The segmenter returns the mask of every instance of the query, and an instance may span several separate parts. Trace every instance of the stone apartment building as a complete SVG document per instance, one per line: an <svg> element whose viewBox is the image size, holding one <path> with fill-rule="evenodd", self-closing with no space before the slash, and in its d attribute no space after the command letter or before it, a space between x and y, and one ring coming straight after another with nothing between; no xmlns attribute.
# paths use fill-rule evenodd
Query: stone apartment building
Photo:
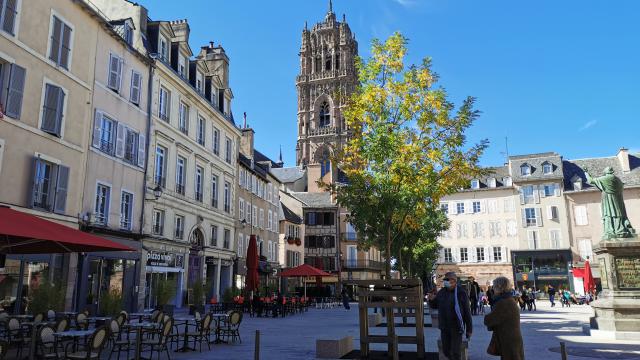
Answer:
<svg viewBox="0 0 640 360"><path fill-rule="evenodd" d="M623 195L627 214L631 223L637 231L640 226L640 158L638 154L630 154L628 149L621 148L615 156L596 158L565 160L563 164L565 177L564 182L566 204L570 226L573 255L573 266L582 268L585 260L589 259L596 282L599 286L599 280L603 271L612 271L594 260L593 249L601 239L603 231L601 219L601 192L587 182L585 173L587 170L592 177L600 177L606 167L611 167L624 184L624 191ZM581 289L582 283L580 278L574 278L574 289Z"/></svg>
<svg viewBox="0 0 640 360"><path fill-rule="evenodd" d="M94 62L84 60L98 58L96 42L105 36L115 48L122 51L112 27L80 2L54 0L43 2L7 1L0 3L0 78L3 83L0 95L0 204L78 229L78 216L83 210L88 149L91 142L93 124L92 93L95 87L94 79L98 71ZM46 254L42 255L8 256L4 267L0 272L9 286L4 287L0 297L20 301L19 289L30 291L31 282L43 277L66 280L67 288L65 303L71 308L76 296L78 254Z"/></svg>
<svg viewBox="0 0 640 360"><path fill-rule="evenodd" d="M254 145L254 130L246 126L246 121L243 127L239 157L238 190L238 196L237 259L234 270L235 278L235 286L239 289L244 287L246 272L246 255L251 235L256 235L259 259L259 273L261 277L260 286L270 285L274 287L278 286L279 280L276 275L281 263L279 258L280 250L279 227L280 207L279 192L280 182L271 172L272 168L282 166L281 162L276 163L257 150Z"/></svg>
<svg viewBox="0 0 640 360"><path fill-rule="evenodd" d="M462 278L473 276L480 285L485 286L498 276L504 276L513 280L510 251L518 248L518 228L516 206L517 193L507 166L493 168L491 173L485 177L471 180L469 188L445 197L441 200L440 207L450 220L450 227L438 240L441 246L436 272L438 282L447 271L454 271Z"/></svg>

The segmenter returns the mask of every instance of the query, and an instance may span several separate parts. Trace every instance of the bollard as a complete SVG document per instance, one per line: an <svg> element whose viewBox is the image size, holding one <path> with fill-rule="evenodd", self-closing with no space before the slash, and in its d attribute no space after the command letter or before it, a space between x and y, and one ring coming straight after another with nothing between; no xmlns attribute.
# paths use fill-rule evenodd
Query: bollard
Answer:
<svg viewBox="0 0 640 360"><path fill-rule="evenodd" d="M260 331L258 330L256 330L255 339L254 359L255 360L259 360L260 356L259 357L260 341Z"/></svg>
<svg viewBox="0 0 640 360"><path fill-rule="evenodd" d="M560 342L560 348L561 356L562 360L567 360L567 353L565 345L565 342Z"/></svg>

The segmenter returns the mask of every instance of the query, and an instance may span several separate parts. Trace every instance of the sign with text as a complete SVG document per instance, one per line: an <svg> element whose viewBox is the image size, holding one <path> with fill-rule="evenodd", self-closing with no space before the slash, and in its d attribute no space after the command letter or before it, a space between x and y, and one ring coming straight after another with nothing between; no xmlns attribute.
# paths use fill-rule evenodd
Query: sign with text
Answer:
<svg viewBox="0 0 640 360"><path fill-rule="evenodd" d="M615 257L615 265L617 274L618 286L621 289L640 289L640 258L630 257Z"/></svg>
<svg viewBox="0 0 640 360"><path fill-rule="evenodd" d="M165 252L161 252L149 251L147 254L147 266L175 267L182 268L184 265L184 255Z"/></svg>

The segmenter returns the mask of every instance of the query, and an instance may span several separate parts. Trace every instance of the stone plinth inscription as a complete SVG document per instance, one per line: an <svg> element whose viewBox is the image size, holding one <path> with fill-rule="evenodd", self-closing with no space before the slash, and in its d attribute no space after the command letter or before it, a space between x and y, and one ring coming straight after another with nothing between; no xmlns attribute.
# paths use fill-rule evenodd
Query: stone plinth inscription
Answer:
<svg viewBox="0 0 640 360"><path fill-rule="evenodd" d="M640 258L624 257L615 257L615 264L618 280L618 287L621 289L640 289Z"/></svg>

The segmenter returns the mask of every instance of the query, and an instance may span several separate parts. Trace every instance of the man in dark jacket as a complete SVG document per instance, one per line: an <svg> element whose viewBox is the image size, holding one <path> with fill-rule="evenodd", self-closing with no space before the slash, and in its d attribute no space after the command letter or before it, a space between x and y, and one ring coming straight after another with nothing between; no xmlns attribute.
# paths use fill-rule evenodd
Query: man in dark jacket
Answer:
<svg viewBox="0 0 640 360"><path fill-rule="evenodd" d="M429 295L429 303L432 308L437 308L438 312L439 328L441 332L442 348L444 355L451 360L461 360L462 334L466 333L467 340L471 338L472 332L472 319L468 295L464 289L457 285L457 275L453 272L447 272L443 280L443 286L436 295Z"/></svg>
<svg viewBox="0 0 640 360"><path fill-rule="evenodd" d="M471 311L472 315L477 315L478 313L478 301L480 292L480 288L478 283L475 281L474 277L470 277L469 280L469 298L471 305Z"/></svg>

